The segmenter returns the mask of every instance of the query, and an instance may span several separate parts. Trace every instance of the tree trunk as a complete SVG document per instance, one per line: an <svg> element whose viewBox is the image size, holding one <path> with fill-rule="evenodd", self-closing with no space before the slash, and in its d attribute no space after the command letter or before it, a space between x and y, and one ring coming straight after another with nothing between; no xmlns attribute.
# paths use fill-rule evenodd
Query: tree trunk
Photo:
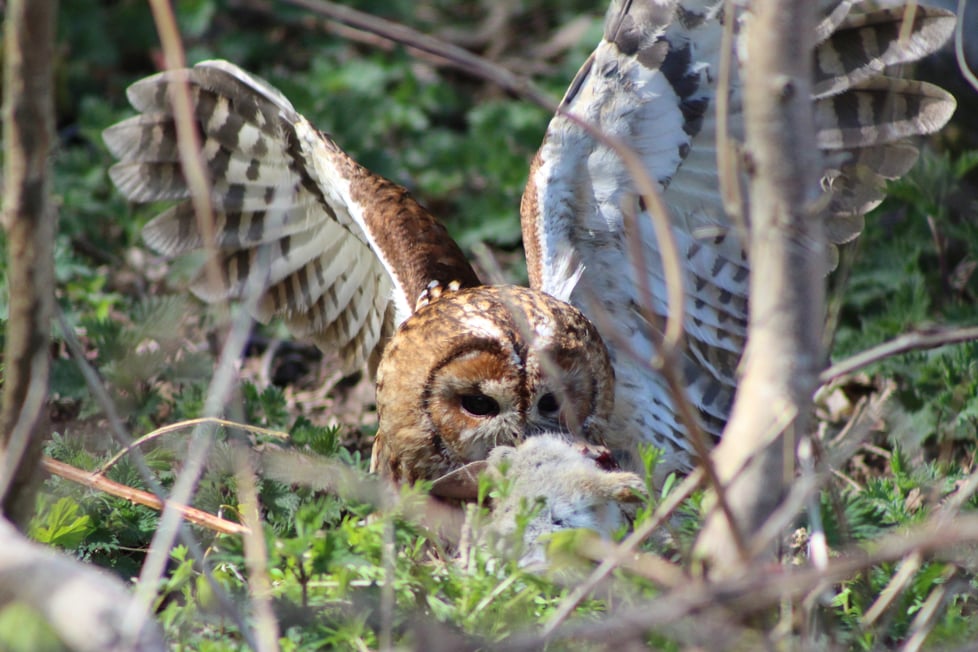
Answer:
<svg viewBox="0 0 978 652"><path fill-rule="evenodd" d="M747 28L747 61L743 63L746 145L750 203L750 297L748 341L743 364L744 371L730 421L712 457L739 530L747 543L779 502L793 475L795 440L807 434L810 424L811 399L823 359L822 340L826 254L822 222L817 216L819 153L815 140L814 111L811 96L816 3L805 0L753 0ZM742 568L728 520L713 509L698 542L698 550L713 574L728 575Z"/></svg>
<svg viewBox="0 0 978 652"><path fill-rule="evenodd" d="M4 150L3 225L7 235L9 308L4 357L4 383L0 424L0 510L22 528L33 512L44 433L36 426L46 403L50 362L48 344L54 297L53 249L55 230L55 212L49 197L48 163L54 135L52 71L56 8L56 0L11 0L7 6L4 39Z"/></svg>

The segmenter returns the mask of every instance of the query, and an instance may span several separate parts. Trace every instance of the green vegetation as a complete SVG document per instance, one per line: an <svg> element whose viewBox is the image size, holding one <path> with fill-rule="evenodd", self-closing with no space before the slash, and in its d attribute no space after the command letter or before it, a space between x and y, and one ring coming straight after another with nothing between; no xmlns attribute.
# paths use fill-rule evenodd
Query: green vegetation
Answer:
<svg viewBox="0 0 978 652"><path fill-rule="evenodd" d="M363 164L407 186L446 223L465 249L485 241L514 280L522 279L517 206L529 163L549 118L544 111L399 47L377 47L339 37L300 10L281 4L235 3L218 0L178 0L177 5L189 60L224 57L266 78ZM112 161L100 140L101 129L126 116L125 86L153 71L159 54L153 21L143 0L74 0L61 6L58 105L61 146L53 162L60 219L56 248L57 300L133 434L201 415L216 359L207 339L227 317L206 311L186 295L186 263L165 263L141 245L139 233L155 207L130 207L112 187L106 172ZM262 477L258 488L282 650L373 649L465 635L489 644L546 622L589 566L579 559L544 577L476 551L456 563L421 524L397 508L377 511L369 500ZM837 385L850 405L891 385L895 391L867 447L860 449L820 501L830 547L862 545L924 521L975 469L978 422L978 343L892 357ZM978 152L927 153L909 177L895 184L832 280L839 317L832 358L840 359L912 329L978 323L978 223L971 186ZM899 562L879 564L830 588L830 604L815 607L828 644L867 650L899 646L914 630L914 618L937 596L941 598L926 645L932 650L971 642L978 636L973 549L927 557L882 617L867 623L866 614L896 574ZM290 446L313 458L329 458L365 474L373 430L368 417L334 424L326 407L343 404L351 390L344 382L323 389L314 372L296 373L284 387L264 385L257 355L244 362L244 382L226 412L228 418L290 434ZM194 558L185 545L174 548L154 606L174 649L237 650L245 640L220 606L201 566L245 613L248 595L245 553L240 537L193 528L206 550L205 559ZM129 578L137 576L159 522L156 511L54 477L45 484L30 536ZM600 33L601 2L545 0L519 11L501 48L488 38L475 45L559 96ZM120 448L57 331L50 418L56 431L46 454L80 468L94 469ZM285 446L278 440L225 429L217 431L206 470L194 493L194 506L237 521L240 503L230 461L239 449ZM362 1L346 3L443 36L475 34L493 2ZM598 590L573 615L585 623L660 594L649 581L617 570L610 590ZM645 547L674 560L686 559L700 516L700 494L693 494L667 529ZM139 448L160 485L171 487L186 454L188 434L170 433ZM573 45L540 59L537 46L581 14L595 17ZM18 614L0 611L0 647L29 650ZM126 455L108 471L108 478L135 488L148 488L132 457ZM677 627L646 635L656 648L679 649L698 635ZM851 413L846 408L826 416L829 432L838 431ZM602 649L583 640L557 643L554 649ZM7 298L0 292L0 323L7 318ZM29 621L46 647L51 634ZM270 338L280 334L273 325L261 331ZM736 630L749 648L750 632ZM572 548L559 536L553 547Z"/></svg>

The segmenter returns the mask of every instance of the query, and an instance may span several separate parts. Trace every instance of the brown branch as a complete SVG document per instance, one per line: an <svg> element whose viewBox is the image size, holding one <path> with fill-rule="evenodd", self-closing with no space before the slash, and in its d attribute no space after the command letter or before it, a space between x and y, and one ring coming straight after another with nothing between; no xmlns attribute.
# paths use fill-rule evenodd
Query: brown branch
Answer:
<svg viewBox="0 0 978 652"><path fill-rule="evenodd" d="M549 111L564 116L620 156L635 180L639 192L648 208L659 244L667 287L667 316L663 339L659 348L662 356L668 363L674 359L683 337L683 298L681 268L678 251L671 233L668 212L657 189L657 185L649 176L637 154L623 142L604 133L587 122L563 109L530 81L489 60L458 47L394 22L325 0L285 0L289 3L303 7L355 28L363 30L441 58L454 67L473 76L495 83L504 89Z"/></svg>
<svg viewBox="0 0 978 652"><path fill-rule="evenodd" d="M914 351L930 349L952 344L978 340L978 326L954 328L941 328L923 331L916 331L900 335L891 340L854 355L827 368L819 376L819 381L824 384L890 357Z"/></svg>
<svg viewBox="0 0 978 652"><path fill-rule="evenodd" d="M150 432L127 445L109 459L100 465L93 473L104 474L121 459L142 445L164 435L190 428L195 428L201 425L221 426L246 432L268 436L287 441L290 439L287 433L266 428L242 423L217 417L202 417L181 421L161 427Z"/></svg>
<svg viewBox="0 0 978 652"><path fill-rule="evenodd" d="M133 441L126 429L115 405L90 362L86 358L80 342L68 323L63 313L55 305L55 310L63 339L95 402L107 417L110 432L119 443L128 445ZM247 628L243 617L223 586L214 579L211 562L188 527L179 527L179 538L188 548L194 558L200 560L203 573L216 598L217 603L225 614L245 633ZM138 448L133 449L133 460L141 477L156 496L163 496L163 491Z"/></svg>
<svg viewBox="0 0 978 652"><path fill-rule="evenodd" d="M41 461L43 468L53 474L81 485L160 511L169 506L180 513L188 521L219 533L236 535L249 533L249 528L189 506L162 499L151 493L113 481L102 475L84 470L45 456Z"/></svg>
<svg viewBox="0 0 978 652"><path fill-rule="evenodd" d="M201 136L197 129L190 87L187 78L182 78L177 82L169 85L168 92L173 111L178 153L183 173L205 248L208 254L204 269L209 282L220 286L221 274L215 244L215 219L210 190L211 183L202 152ZM186 68L186 57L173 8L168 0L148 0L158 33L166 68L170 70L180 70Z"/></svg>
<svg viewBox="0 0 978 652"><path fill-rule="evenodd" d="M4 166L2 222L6 233L9 256L8 278L9 308L3 364L4 382L0 423L0 509L14 523L22 528L34 512L34 496L40 480L36 467L46 435L39 426L47 395L50 365L48 344L55 288L53 250L56 227L55 209L50 199L49 157L55 140L52 67L57 5L56 0L10 0L4 22L3 117Z"/></svg>

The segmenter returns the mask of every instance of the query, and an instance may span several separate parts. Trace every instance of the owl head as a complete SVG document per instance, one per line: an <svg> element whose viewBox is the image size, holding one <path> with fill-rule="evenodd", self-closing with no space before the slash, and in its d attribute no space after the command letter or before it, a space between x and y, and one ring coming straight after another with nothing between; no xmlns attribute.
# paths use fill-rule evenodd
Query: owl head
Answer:
<svg viewBox="0 0 978 652"><path fill-rule="evenodd" d="M374 447L372 469L399 482L434 479L473 461L485 459L496 446L514 446L535 435L550 433L568 439L600 444L614 405L614 377L607 350L593 325L577 309L544 293L513 286L485 286L448 293L421 307L396 332L384 352L377 374L377 402L380 427Z"/></svg>

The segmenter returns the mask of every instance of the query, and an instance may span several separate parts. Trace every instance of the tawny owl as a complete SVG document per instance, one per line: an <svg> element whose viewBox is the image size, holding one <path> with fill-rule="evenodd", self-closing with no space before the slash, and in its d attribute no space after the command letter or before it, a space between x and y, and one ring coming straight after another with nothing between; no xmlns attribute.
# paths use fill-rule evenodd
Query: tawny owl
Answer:
<svg viewBox="0 0 978 652"><path fill-rule="evenodd" d="M188 71L167 72L138 82L129 88L129 99L142 114L107 129L103 137L120 162L110 172L117 187L133 201L183 200L145 226L144 237L151 247L172 256L205 246L179 163L169 89L178 80L189 81L211 179L220 274L214 278L205 267L191 289L205 301L245 297L251 288L258 288L252 311L259 321L280 317L296 336L312 338L322 349L338 352L349 370L365 364L376 370L379 423L371 467L399 482L432 479L469 462L485 458L494 446L516 444L531 434L550 432L601 444L613 406L613 375L607 351L594 326L574 307L547 294L522 287L484 287L444 228L402 188L364 169L342 152L329 137L313 128L276 90L229 63L211 60Z"/></svg>
<svg viewBox="0 0 978 652"><path fill-rule="evenodd" d="M665 449L661 471L688 470L693 462L683 426L653 365L655 326L642 316L646 293L660 316L667 310L660 253L632 179L618 157L565 117L555 116L531 169L520 212L532 288L483 286L446 230L402 188L360 166L298 113L279 91L227 62L211 61L141 80L128 89L130 101L141 114L106 130L105 142L121 161L110 170L114 183L132 201L180 200L144 228L147 244L170 256L206 246L178 157L169 91L178 81L189 83L211 187L219 275L202 272L192 290L206 301L255 296L248 304L257 320L282 319L296 337L309 338L353 368L366 364L377 373L379 422L373 468L398 480L429 479L541 432L628 449L643 440ZM614 1L609 11L603 39L574 79L561 106L634 147L670 208L674 235L682 251L687 341L682 365L688 393L708 433L718 436L727 419L746 333L749 270L740 235L723 210L718 182L715 99L722 44L723 3L716 0ZM941 128L955 108L953 98L934 85L885 77L886 67L925 56L946 40L953 27L953 15L918 6L906 38L899 38L906 9L858 10L851 0L821 0L814 100L825 158L825 217L832 242L843 243L859 234L864 213L880 201L884 180L905 174L917 155L905 139ZM735 67L729 94L728 129L735 141L742 133L741 88ZM634 252L640 252L641 274L634 274Z"/></svg>

